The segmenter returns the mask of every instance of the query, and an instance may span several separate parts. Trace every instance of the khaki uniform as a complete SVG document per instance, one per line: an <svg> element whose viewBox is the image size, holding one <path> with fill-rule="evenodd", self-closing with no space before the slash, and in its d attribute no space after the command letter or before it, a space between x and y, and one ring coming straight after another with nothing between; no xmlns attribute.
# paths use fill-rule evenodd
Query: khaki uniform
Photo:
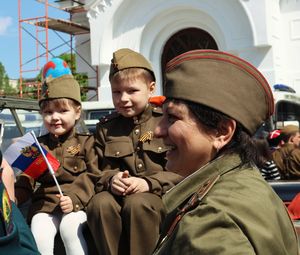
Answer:
<svg viewBox="0 0 300 255"><path fill-rule="evenodd" d="M284 204L271 188L263 179L255 168L249 164L241 165L241 161L238 155L225 155L216 159L187 178L167 193L163 199L168 213L162 231L161 240L165 237L167 232L182 208L186 207L187 211L178 217L178 222L170 233L169 237L165 238L160 244L154 253L156 255L167 255L198 254L205 255L232 254L274 255L272 254L298 255L297 236ZM198 190L198 194L188 205L187 202ZM215 184L208 182L214 179Z"/></svg>
<svg viewBox="0 0 300 255"><path fill-rule="evenodd" d="M98 192L92 199L87 208L88 221L89 227L94 237L99 254L138 254L150 254L154 248L159 234L159 227L164 215L164 210L161 197L168 190L181 180L182 178L176 174L166 171L163 166L166 162L165 157L166 147L161 139L154 138L151 134L161 119L162 111L160 107L149 106L139 118L126 118L116 113L103 120L97 125L96 138L95 144L97 152L102 163L99 168L103 170L102 175L96 186L96 192ZM114 196L109 192L109 184L112 177L119 172L124 170L128 170L131 176L141 177L147 181L151 190L146 193L138 193L123 197Z"/></svg>
<svg viewBox="0 0 300 255"><path fill-rule="evenodd" d="M98 159L93 148L94 138L92 135L73 133L56 138L50 134L45 135L38 138L39 142L60 161L60 166L56 172L55 175L64 195L68 196L73 200L74 211L83 210L91 198L94 194L94 183L101 172L98 169ZM52 213L56 211L61 211L59 204L59 200L56 196L59 192L51 175L47 170L37 181L40 185L32 196L32 204L29 209L28 220L30 221L34 214L39 212ZM23 200L22 196L29 196L33 191L35 187L35 184L32 179L28 179L29 177L22 176L16 183L16 196L18 201Z"/></svg>
<svg viewBox="0 0 300 255"><path fill-rule="evenodd" d="M272 155L274 161L278 168L280 172L282 180L283 179L300 179L300 149L298 148L293 144L286 143L280 148L274 151Z"/></svg>

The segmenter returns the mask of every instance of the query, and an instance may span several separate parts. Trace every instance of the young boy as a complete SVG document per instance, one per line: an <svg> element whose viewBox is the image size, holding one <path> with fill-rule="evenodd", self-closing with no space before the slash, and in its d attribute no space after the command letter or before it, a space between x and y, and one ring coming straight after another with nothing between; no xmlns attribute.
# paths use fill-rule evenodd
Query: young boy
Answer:
<svg viewBox="0 0 300 255"><path fill-rule="evenodd" d="M97 156L93 148L94 142L93 136L88 134L80 134L75 131L75 126L80 117L81 109L80 89L79 85L72 75L70 70L65 62L58 58L54 58L45 65L43 71L44 80L42 91L42 97L39 103L41 113L45 127L49 133L38 138L39 142L59 160L60 166L55 174L57 180L63 192L63 196L59 195L57 187L54 180L49 171L46 172L36 180L41 184L34 192L35 187L28 184L35 184L35 180L24 180L25 175L16 183L16 196L19 203L21 196L26 195L26 191L33 192L32 197L32 204L29 209L28 220L31 224L31 229L41 254L53 254L54 242L55 235L59 230L67 254L88 254L87 245L82 233L83 225L86 221L86 214L84 210L86 205L94 193L94 179L99 173Z"/></svg>
<svg viewBox="0 0 300 255"><path fill-rule="evenodd" d="M102 176L98 182L95 189L97 193L88 204L87 211L88 224L94 238L99 254L122 255L130 254L143 255L151 254L155 247L155 243L159 235L160 225L164 217L164 209L161 198L166 191L181 180L180 176L165 170L165 153L167 149L162 140L153 137L153 131L162 116L162 111L160 107L149 104L149 99L155 90L155 77L150 63L140 54L129 49L120 49L113 54L109 77L111 85L113 103L117 112L103 119L97 124L95 146L101 163L98 167L103 171Z"/></svg>

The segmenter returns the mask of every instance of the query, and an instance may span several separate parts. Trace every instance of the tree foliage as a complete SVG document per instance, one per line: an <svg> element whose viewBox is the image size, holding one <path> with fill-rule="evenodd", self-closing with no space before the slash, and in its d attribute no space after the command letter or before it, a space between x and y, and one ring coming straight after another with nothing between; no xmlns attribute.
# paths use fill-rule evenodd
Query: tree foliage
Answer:
<svg viewBox="0 0 300 255"><path fill-rule="evenodd" d="M11 86L9 82L9 78L6 72L4 65L0 62L0 95L11 95L16 93L16 90Z"/></svg>

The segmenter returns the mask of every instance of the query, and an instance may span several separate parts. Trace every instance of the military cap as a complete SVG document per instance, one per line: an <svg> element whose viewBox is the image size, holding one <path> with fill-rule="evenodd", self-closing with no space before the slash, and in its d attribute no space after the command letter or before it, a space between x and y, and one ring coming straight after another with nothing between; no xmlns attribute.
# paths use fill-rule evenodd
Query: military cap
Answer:
<svg viewBox="0 0 300 255"><path fill-rule="evenodd" d="M142 55L132 50L127 48L123 48L118 50L113 53L113 57L111 61L109 77L111 79L112 76L119 71L130 68L142 68L148 70L153 76L153 77L155 81L155 77L153 69L149 61Z"/></svg>
<svg viewBox="0 0 300 255"><path fill-rule="evenodd" d="M289 125L285 126L282 128L280 134L281 132L281 135L287 136L295 134L297 132L299 132L299 127L295 125Z"/></svg>
<svg viewBox="0 0 300 255"><path fill-rule="evenodd" d="M43 80L41 98L39 101L39 105L43 100L49 99L66 98L72 99L80 103L81 103L80 87L78 83L72 74L70 69L65 61L59 58L54 58L47 62L43 68Z"/></svg>
<svg viewBox="0 0 300 255"><path fill-rule="evenodd" d="M176 98L190 101L204 105L223 113L237 121L252 135L265 120L273 114L274 110L274 101L272 92L268 83L264 77L254 66L242 59L233 55L224 52L212 50L194 50L182 54L176 57L167 63L166 71L165 94L167 98Z"/></svg>

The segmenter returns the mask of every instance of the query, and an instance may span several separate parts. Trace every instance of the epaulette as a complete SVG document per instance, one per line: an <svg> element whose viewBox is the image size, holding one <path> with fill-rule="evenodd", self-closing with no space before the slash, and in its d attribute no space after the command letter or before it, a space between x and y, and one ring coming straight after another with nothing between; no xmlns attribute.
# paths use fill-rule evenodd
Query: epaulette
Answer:
<svg viewBox="0 0 300 255"><path fill-rule="evenodd" d="M112 113L102 117L99 119L99 123L102 124L106 123L116 118L120 115L119 113L115 111L116 112L112 112Z"/></svg>
<svg viewBox="0 0 300 255"><path fill-rule="evenodd" d="M152 109L153 112L156 113L162 114L163 113L162 108L163 107L151 104L153 108Z"/></svg>
<svg viewBox="0 0 300 255"><path fill-rule="evenodd" d="M78 136L90 136L94 135L90 132L89 131L85 132L77 132L75 133L77 137Z"/></svg>

